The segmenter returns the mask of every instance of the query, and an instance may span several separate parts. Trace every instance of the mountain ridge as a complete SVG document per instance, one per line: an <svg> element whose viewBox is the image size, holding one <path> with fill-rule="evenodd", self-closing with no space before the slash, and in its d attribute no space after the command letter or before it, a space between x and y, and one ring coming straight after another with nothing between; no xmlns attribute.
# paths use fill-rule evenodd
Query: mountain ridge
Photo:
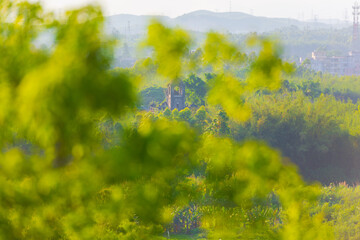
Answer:
<svg viewBox="0 0 360 240"><path fill-rule="evenodd" d="M290 18L272 18L252 15L240 12L214 12L206 10L198 10L172 18L167 16L153 15L143 15L119 14L106 17L106 28L108 31L117 32L120 34L135 34L144 33L148 24L151 19L155 18L172 27L177 26L191 31L202 32L214 31L236 33L240 33L257 32L261 33L268 32L285 27L292 26L296 26L300 28L307 28L312 29L333 27L333 25L319 22L314 22L302 21Z"/></svg>

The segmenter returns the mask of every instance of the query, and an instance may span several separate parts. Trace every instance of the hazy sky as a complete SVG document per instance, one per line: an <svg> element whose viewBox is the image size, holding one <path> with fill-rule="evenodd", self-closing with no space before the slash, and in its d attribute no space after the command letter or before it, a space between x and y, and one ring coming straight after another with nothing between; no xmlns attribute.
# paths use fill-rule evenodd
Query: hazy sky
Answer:
<svg viewBox="0 0 360 240"><path fill-rule="evenodd" d="M288 17L300 19L312 19L315 17L323 19L334 18L344 20L346 15L351 21L351 7L355 0L230 0L141 0L42 0L46 7L53 10L60 10L82 5L89 3L98 3L103 6L106 15L112 15L122 13L127 13L139 15L145 14L148 15L150 14L165 15L173 17L196 10L202 9L221 12L228 12L231 4L231 10L240 12L251 13L258 16L279 17Z"/></svg>

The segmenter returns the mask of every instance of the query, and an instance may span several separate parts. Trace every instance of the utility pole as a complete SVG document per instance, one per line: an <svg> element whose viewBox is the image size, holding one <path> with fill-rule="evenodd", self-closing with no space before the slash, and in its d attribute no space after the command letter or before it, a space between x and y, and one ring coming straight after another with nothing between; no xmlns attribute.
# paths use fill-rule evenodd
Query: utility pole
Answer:
<svg viewBox="0 0 360 240"><path fill-rule="evenodd" d="M346 24L348 24L349 20L348 12L346 8L344 11L344 19Z"/></svg>
<svg viewBox="0 0 360 240"><path fill-rule="evenodd" d="M352 43L353 51L358 51L359 47L359 39L360 41L359 32L359 20L360 10L360 6L358 2L355 2L353 8L353 36Z"/></svg>

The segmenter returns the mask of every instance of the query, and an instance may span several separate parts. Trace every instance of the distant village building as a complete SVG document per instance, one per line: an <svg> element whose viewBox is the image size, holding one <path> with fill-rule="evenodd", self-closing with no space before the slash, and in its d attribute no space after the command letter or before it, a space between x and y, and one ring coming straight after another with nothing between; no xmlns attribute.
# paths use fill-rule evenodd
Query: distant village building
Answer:
<svg viewBox="0 0 360 240"><path fill-rule="evenodd" d="M318 51L314 51L310 61L312 70L329 73L335 75L342 75L340 76L349 75L360 75L360 38L359 25L360 5L356 2L353 7L353 28L352 49L347 56L327 56L324 52Z"/></svg>
<svg viewBox="0 0 360 240"><path fill-rule="evenodd" d="M313 70L318 71L329 73L335 75L342 75L340 76L349 75L360 75L360 52L355 52L351 51L347 56L336 56L328 57L324 52L312 52L311 67Z"/></svg>
<svg viewBox="0 0 360 240"><path fill-rule="evenodd" d="M175 108L180 111L184 109L186 107L185 104L185 84L181 81L176 84L177 83L172 83L168 84L168 86L166 90L166 99L167 105L170 110L174 110Z"/></svg>

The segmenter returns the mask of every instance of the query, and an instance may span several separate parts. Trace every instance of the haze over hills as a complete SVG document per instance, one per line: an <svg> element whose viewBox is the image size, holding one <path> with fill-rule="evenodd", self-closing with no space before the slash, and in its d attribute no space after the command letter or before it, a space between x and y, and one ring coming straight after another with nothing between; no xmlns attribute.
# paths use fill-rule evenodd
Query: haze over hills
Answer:
<svg viewBox="0 0 360 240"><path fill-rule="evenodd" d="M317 29L324 28L336 27L336 25L323 23L319 21L300 21L295 19L285 18L270 18L250 15L245 13L237 12L228 12L220 13L203 10L199 10L175 18L171 18L166 16L139 16L127 14L120 14L107 17L106 26L107 30L111 32L116 31L121 34L135 34L144 33L147 25L150 19L156 18L171 26L178 26L187 30L199 32L207 32L211 30L223 32L240 33L256 32L263 33L290 26L295 26L301 28Z"/></svg>

